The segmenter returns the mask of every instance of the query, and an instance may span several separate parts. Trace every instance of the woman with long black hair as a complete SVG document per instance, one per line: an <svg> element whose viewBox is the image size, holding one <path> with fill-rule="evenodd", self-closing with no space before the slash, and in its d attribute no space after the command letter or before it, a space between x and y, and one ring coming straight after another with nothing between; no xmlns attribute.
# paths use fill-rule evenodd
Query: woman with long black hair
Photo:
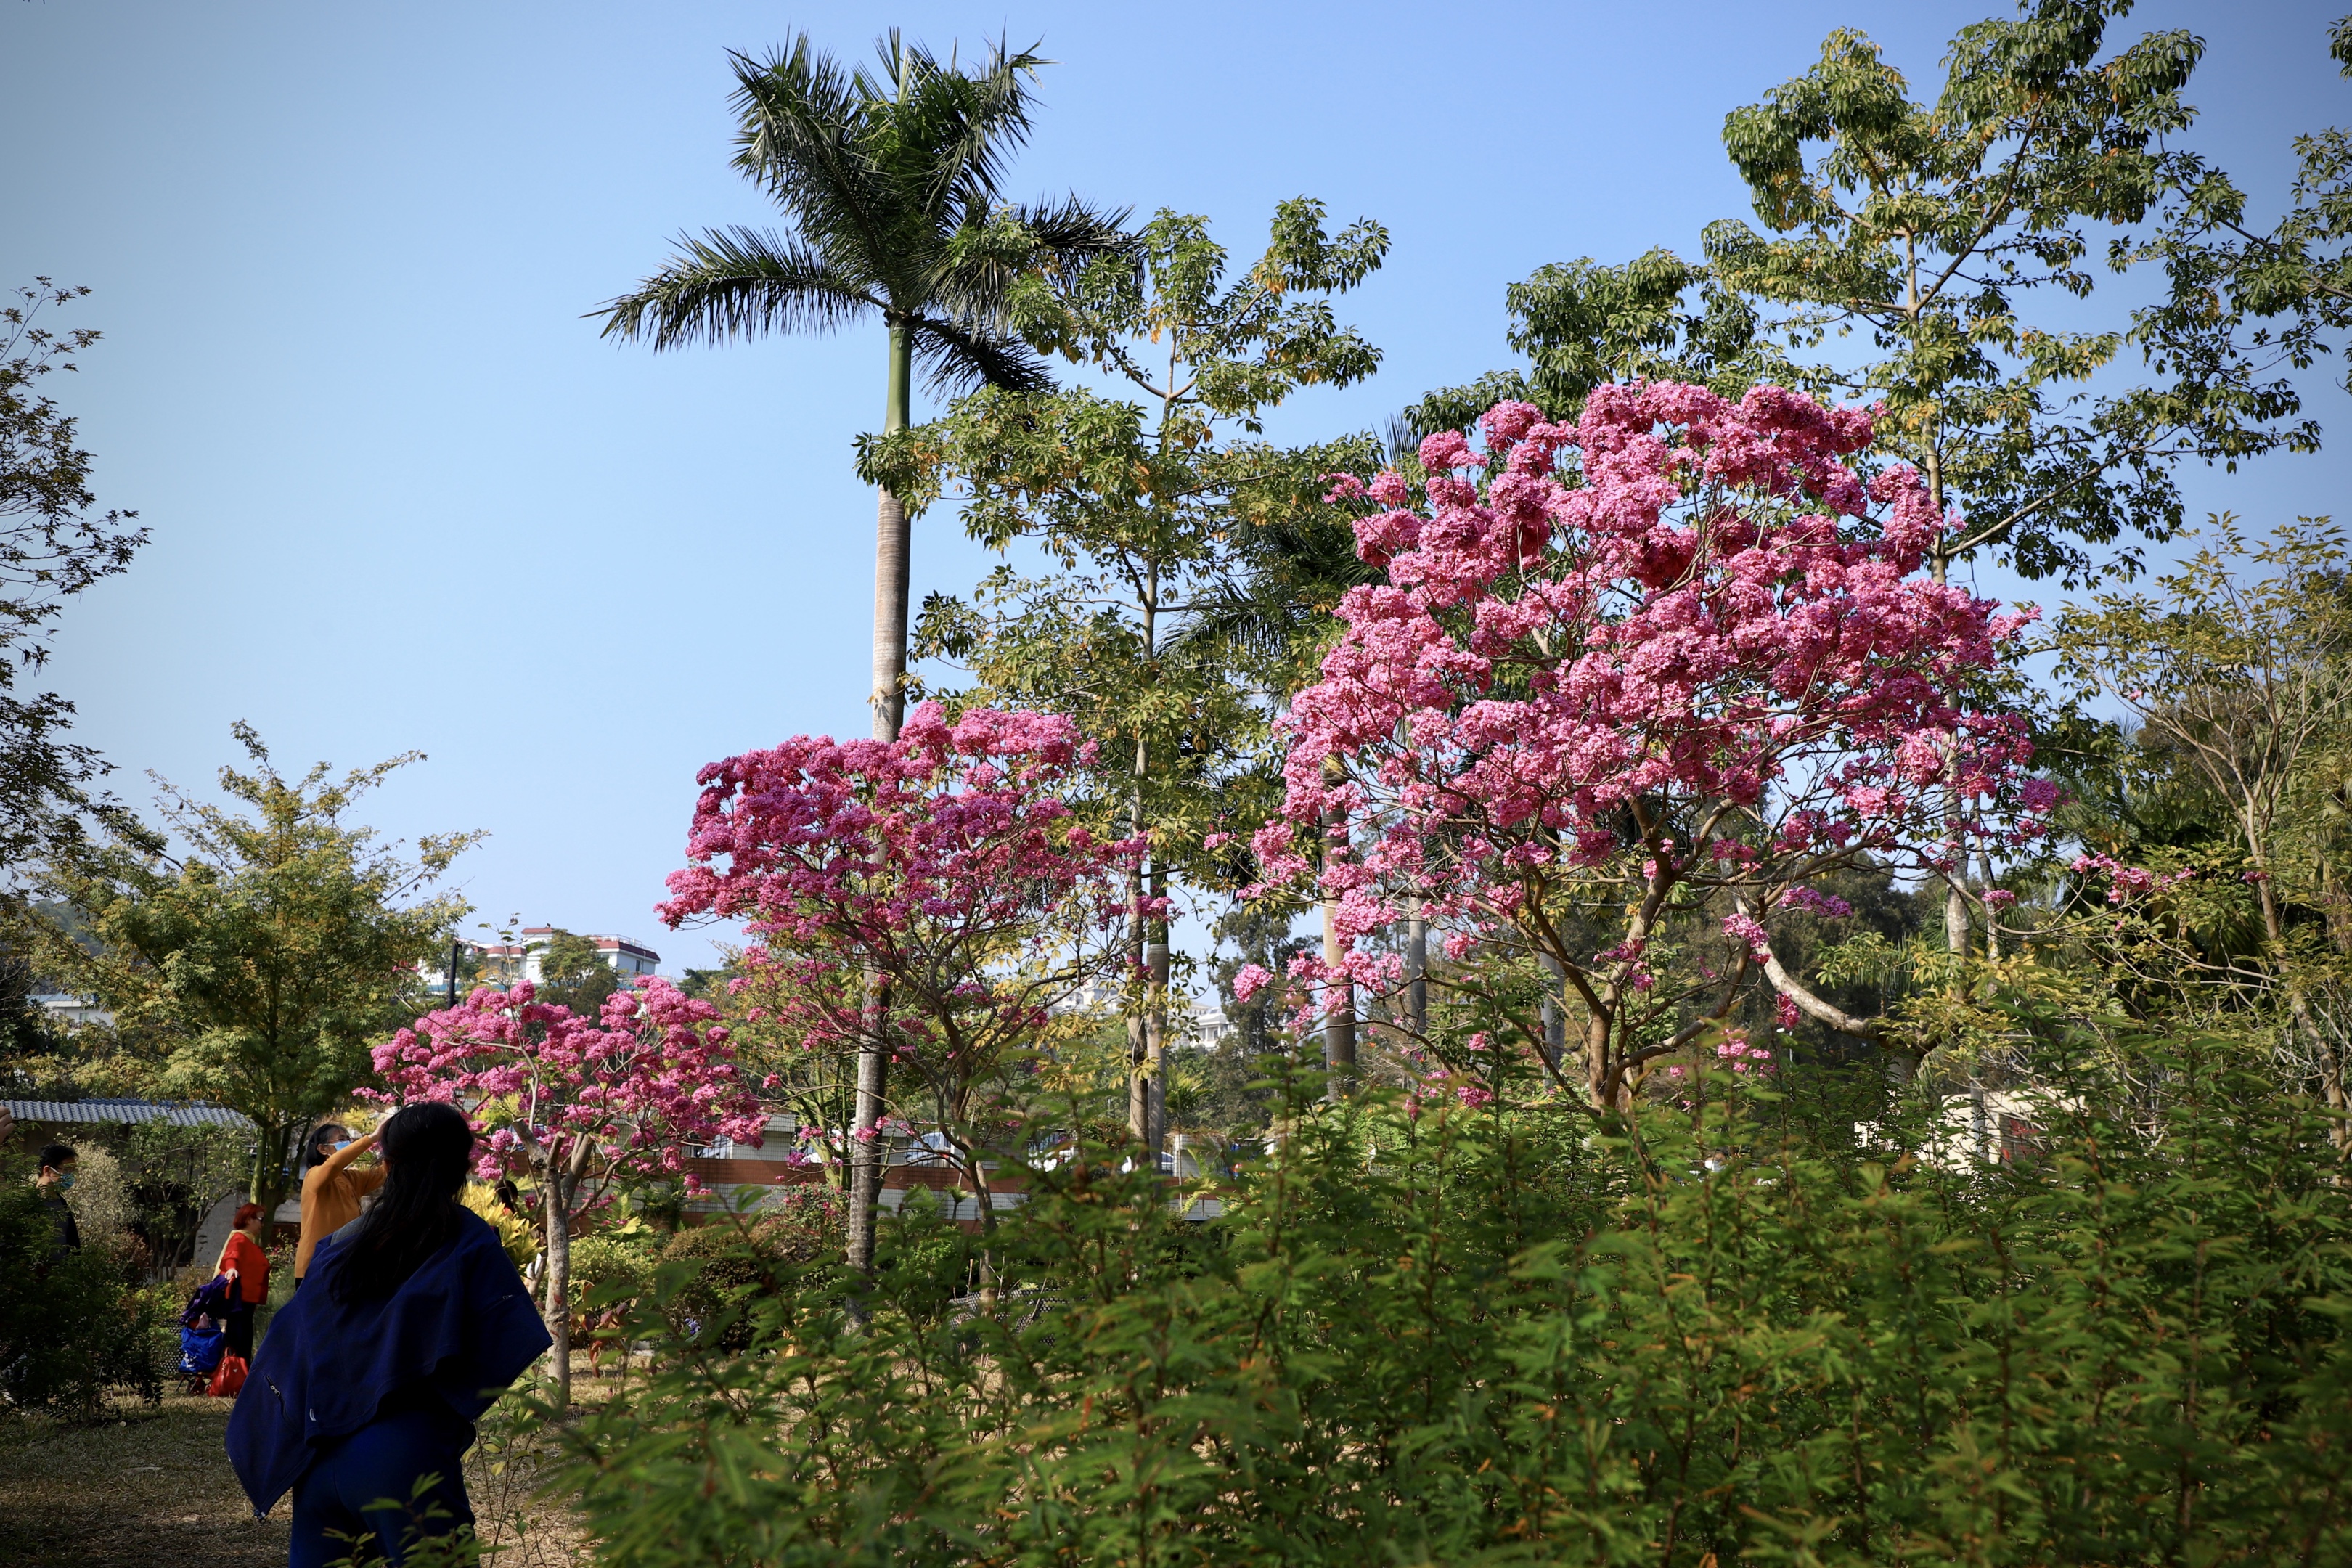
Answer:
<svg viewBox="0 0 2352 1568"><path fill-rule="evenodd" d="M289 1489L295 1494L289 1568L317 1568L352 1554L351 1539L367 1532L393 1565L416 1542L471 1526L460 1466L477 1421L500 1391L550 1347L550 1337L494 1229L460 1205L474 1138L462 1112L445 1102L420 1102L400 1109L377 1130L386 1178L368 1213L320 1243L304 1288L272 1321L228 1428L229 1457L259 1516Z"/></svg>

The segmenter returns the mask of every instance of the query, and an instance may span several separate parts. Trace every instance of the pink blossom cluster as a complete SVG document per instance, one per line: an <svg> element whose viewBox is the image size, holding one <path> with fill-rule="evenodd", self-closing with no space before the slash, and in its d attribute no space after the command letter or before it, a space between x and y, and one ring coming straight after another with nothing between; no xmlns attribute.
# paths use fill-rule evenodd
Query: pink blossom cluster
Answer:
<svg viewBox="0 0 2352 1568"><path fill-rule="evenodd" d="M1784 909L1801 909L1826 918L1841 920L1853 914L1852 905L1843 898L1822 892L1810 886L1799 886L1786 889L1778 901L1778 907Z"/></svg>
<svg viewBox="0 0 2352 1568"><path fill-rule="evenodd" d="M2195 877L2194 868L2185 868L2164 874L2144 868L2126 864L2105 853L2077 856L2068 868L2078 876L2104 875L2109 883L2105 898L2110 905L2120 906L2136 898L2160 893Z"/></svg>
<svg viewBox="0 0 2352 1568"><path fill-rule="evenodd" d="M1726 1037L1716 1047L1716 1058L1728 1065L1736 1074L1744 1074L1752 1069L1760 1072L1771 1071L1771 1052L1749 1043L1744 1035L1736 1032Z"/></svg>
<svg viewBox="0 0 2352 1568"><path fill-rule="evenodd" d="M596 1018L581 1017L565 1006L538 1002L528 982L505 994L482 987L454 1007L430 1013L373 1050L373 1066L391 1091L383 1100L440 1100L461 1104L485 1136L478 1145L478 1173L487 1181L502 1173L539 1177L530 1199L540 1202L558 1172L586 1204L604 1196L614 1181L682 1173L690 1190L697 1184L684 1164L691 1148L723 1138L757 1144L765 1124L765 1113L745 1081L716 1009L653 976L607 998Z"/></svg>
<svg viewBox="0 0 2352 1568"><path fill-rule="evenodd" d="M705 766L684 868L671 873L661 917L673 926L698 915L741 918L767 944L746 960L773 981L773 1016L812 1050L881 1045L904 1060L925 1056L956 1072L1045 1024L1047 1007L1104 965L1087 942L1139 910L1158 913L1166 902L1118 896L1115 884L1140 862L1144 841L1097 839L1077 822L1063 796L1089 756L1068 719L1042 713L973 709L950 721L936 701L916 708L895 742L803 736ZM879 1010L856 977L870 970L887 983Z"/></svg>
<svg viewBox="0 0 2352 1568"><path fill-rule="evenodd" d="M1736 1074L1745 1075L1752 1070L1759 1074L1773 1071L1772 1054L1769 1050L1751 1045L1743 1035L1735 1032L1727 1036L1716 1047L1715 1056ZM1665 1068L1665 1076L1671 1080L1679 1081L1693 1076L1694 1070L1680 1064L1672 1064Z"/></svg>
<svg viewBox="0 0 2352 1568"><path fill-rule="evenodd" d="M2040 835L2057 792L2025 773L2030 753L2021 720L1967 710L1956 696L2030 617L1921 574L1924 553L1945 528L1916 473L1896 465L1865 479L1848 461L1869 445L1872 417L1765 385L1733 402L1695 385L1601 386L1573 426L1548 422L1528 404L1500 403L1481 417L1482 449L1451 431L1423 442L1423 496L1399 473L1335 484L1336 500L1373 509L1354 521L1360 554L1386 578L1348 592L1337 609L1344 634L1286 717L1286 809L1252 840L1267 882L1317 882L1344 957L1336 972L1310 954L1296 969L1325 985L1394 986L1394 958L1357 945L1417 899L1456 954L1488 932L1536 930L1548 891L1572 879L1614 880L1614 908L1655 910L1678 885L1736 890L1746 905L1724 928L1743 959L1765 960L1769 935L1748 909L1844 907L1808 884L1863 858L1949 871L1975 837ZM1560 955L1602 1011L1621 1004L1639 961L1601 952ZM1351 824L1350 848L1309 861L1307 841L1338 819ZM1654 928L1639 915L1595 946L1620 948Z"/></svg>

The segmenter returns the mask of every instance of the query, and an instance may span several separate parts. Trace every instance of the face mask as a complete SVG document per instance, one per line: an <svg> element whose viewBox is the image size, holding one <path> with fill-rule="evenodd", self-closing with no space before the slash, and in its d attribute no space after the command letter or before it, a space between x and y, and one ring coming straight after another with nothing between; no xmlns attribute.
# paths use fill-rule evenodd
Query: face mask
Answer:
<svg viewBox="0 0 2352 1568"><path fill-rule="evenodd" d="M76 1179L75 1173L66 1172L59 1174L57 1184L60 1190L69 1190L74 1186Z"/></svg>

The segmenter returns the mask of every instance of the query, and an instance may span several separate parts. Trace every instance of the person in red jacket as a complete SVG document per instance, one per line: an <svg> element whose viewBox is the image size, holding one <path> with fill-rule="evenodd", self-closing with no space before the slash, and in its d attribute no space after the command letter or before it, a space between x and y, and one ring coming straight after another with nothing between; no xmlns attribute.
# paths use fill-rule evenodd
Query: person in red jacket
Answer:
<svg viewBox="0 0 2352 1568"><path fill-rule="evenodd" d="M264 1212L258 1205L248 1203L237 1209L233 1217L234 1228L222 1251L215 1273L235 1275L236 1284L230 1293L230 1310L223 1324L229 1352L250 1363L253 1357L255 1312L258 1305L267 1299L270 1263L261 1242Z"/></svg>

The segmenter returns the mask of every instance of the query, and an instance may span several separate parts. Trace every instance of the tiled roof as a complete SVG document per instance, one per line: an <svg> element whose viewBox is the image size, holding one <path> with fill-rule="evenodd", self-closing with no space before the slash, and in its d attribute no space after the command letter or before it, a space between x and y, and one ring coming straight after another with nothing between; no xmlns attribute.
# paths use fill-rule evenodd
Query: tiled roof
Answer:
<svg viewBox="0 0 2352 1568"><path fill-rule="evenodd" d="M240 1113L215 1106L167 1104L133 1099L100 1099L73 1101L2 1100L0 1103L17 1121L30 1123L116 1123L161 1121L178 1126L221 1125L251 1128L251 1122Z"/></svg>

